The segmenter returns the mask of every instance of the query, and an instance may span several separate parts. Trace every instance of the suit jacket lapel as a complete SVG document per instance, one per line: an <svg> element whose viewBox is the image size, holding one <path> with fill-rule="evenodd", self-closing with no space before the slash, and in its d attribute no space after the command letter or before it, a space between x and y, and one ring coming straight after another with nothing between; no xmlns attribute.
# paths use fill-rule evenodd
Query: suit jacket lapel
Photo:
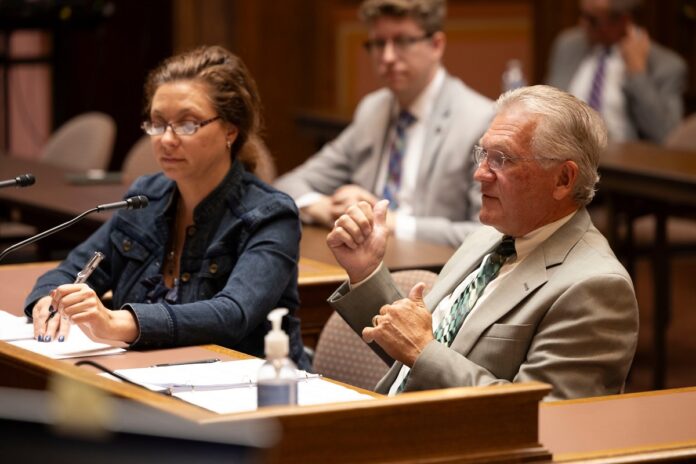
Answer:
<svg viewBox="0 0 696 464"><path fill-rule="evenodd" d="M589 226L590 220L587 211L583 208L572 218L536 249L507 276L503 286L487 297L465 323L453 341L451 346L455 351L467 355L484 331L518 305L520 301L548 280L547 269L562 263L571 249L580 239Z"/></svg>
<svg viewBox="0 0 696 464"><path fill-rule="evenodd" d="M426 122L424 146L418 174L418 183L425 186L440 153L440 148L447 133L451 122L451 103L452 105L451 92L452 78L446 74L442 87L435 100L431 115Z"/></svg>
<svg viewBox="0 0 696 464"><path fill-rule="evenodd" d="M390 137L392 130L391 124L395 113L397 104L393 95L390 95L390 104L386 105L381 105L374 108L373 126L371 146L372 154L365 161L366 165L371 165L370 169L366 169L367 172L373 172L374 174L371 191L376 195L381 198L383 192L377 192L376 190L384 156L390 156L385 146Z"/></svg>

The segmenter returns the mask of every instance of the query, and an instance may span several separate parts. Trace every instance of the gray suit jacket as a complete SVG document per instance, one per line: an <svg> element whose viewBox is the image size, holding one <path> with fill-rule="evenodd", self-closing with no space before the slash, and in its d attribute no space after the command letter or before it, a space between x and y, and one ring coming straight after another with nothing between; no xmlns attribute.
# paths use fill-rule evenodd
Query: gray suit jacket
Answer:
<svg viewBox="0 0 696 464"><path fill-rule="evenodd" d="M638 308L630 278L610 249L606 240L592 224L587 211L583 208L516 267L471 315L449 347L436 341L429 343L413 365L406 387L407 391L464 386L475 386L527 381L539 381L551 384L553 388L547 399L563 399L621 393L636 348L638 329ZM402 298L387 270L383 269L369 280L350 292L345 283L328 300L358 334L383 305ZM425 304L431 310L462 281L501 240L501 234L491 227L483 227L469 236L443 269L430 293L425 297ZM377 386L377 392L387 393L403 364L397 361Z"/></svg>
<svg viewBox="0 0 696 464"><path fill-rule="evenodd" d="M472 178L475 167L471 153L472 148L484 132L493 115L492 102L464 85L459 79L447 75L442 89L436 99L430 120L426 122L426 133L424 147L417 177L417 192L413 214L416 218L416 235L418 239L458 246L467 235L478 226L478 212L480 208L479 186ZM357 184L381 198L382 192L377 192L378 176L390 128L390 119L397 104L394 95L387 89L381 89L365 97L358 106L353 121L340 135L302 165L277 179L274 186L296 198L313 191L329 195L342 185Z"/></svg>
<svg viewBox="0 0 696 464"><path fill-rule="evenodd" d="M633 138L639 138L661 143L666 137L682 120L684 110L682 97L685 90L687 74L687 67L685 62L678 54L651 41L646 71L644 75L627 76L624 86L629 116L632 122ZM591 52L591 46L581 28L577 27L562 32L554 42L550 56L548 84L567 91L571 82L584 58Z"/></svg>

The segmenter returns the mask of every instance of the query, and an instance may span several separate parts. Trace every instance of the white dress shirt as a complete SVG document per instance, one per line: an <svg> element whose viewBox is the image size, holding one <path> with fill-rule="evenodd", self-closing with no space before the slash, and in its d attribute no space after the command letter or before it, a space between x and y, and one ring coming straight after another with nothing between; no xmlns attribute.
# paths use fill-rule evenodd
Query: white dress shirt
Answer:
<svg viewBox="0 0 696 464"><path fill-rule="evenodd" d="M612 46L606 59L601 101L600 112L606 124L610 139L617 142L624 141L632 137L632 127L627 109L626 97L623 91L623 85L625 78L625 64L617 46ZM582 61L569 86L569 92L585 102L589 99L598 62L603 51L601 46L596 46L591 53Z"/></svg>

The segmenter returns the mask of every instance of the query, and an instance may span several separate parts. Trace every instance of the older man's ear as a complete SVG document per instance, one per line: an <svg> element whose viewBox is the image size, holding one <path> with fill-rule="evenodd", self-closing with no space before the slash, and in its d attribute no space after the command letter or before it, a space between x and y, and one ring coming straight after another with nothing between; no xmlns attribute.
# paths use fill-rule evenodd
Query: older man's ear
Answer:
<svg viewBox="0 0 696 464"><path fill-rule="evenodd" d="M575 162L567 159L559 168L557 175L555 188L553 194L553 198L557 200L562 200L568 197L572 197L574 186L576 182L579 168Z"/></svg>

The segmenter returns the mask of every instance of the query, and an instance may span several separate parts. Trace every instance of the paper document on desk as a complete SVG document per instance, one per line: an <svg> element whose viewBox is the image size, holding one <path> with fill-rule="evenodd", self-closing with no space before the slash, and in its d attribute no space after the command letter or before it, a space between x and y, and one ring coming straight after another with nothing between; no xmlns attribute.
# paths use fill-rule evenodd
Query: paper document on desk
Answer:
<svg viewBox="0 0 696 464"><path fill-rule="evenodd" d="M103 343L99 343L92 340L80 329L78 325L73 325L68 336L64 342L53 341L51 342L39 342L33 338L33 327L29 339L16 340L8 342L21 348L55 359L107 355L120 353L125 351L124 349Z"/></svg>
<svg viewBox="0 0 696 464"><path fill-rule="evenodd" d="M250 359L235 361L119 370L115 372L134 382L156 391L170 391L172 395L193 404L220 414L257 410L257 394L256 387L257 373L264 361L260 359ZM305 405L374 399L372 397L322 379L318 376L298 370L298 401L300 405Z"/></svg>
<svg viewBox="0 0 696 464"><path fill-rule="evenodd" d="M33 324L27 322L27 318L24 316L16 316L5 311L0 310L0 340L5 341L33 339Z"/></svg>

